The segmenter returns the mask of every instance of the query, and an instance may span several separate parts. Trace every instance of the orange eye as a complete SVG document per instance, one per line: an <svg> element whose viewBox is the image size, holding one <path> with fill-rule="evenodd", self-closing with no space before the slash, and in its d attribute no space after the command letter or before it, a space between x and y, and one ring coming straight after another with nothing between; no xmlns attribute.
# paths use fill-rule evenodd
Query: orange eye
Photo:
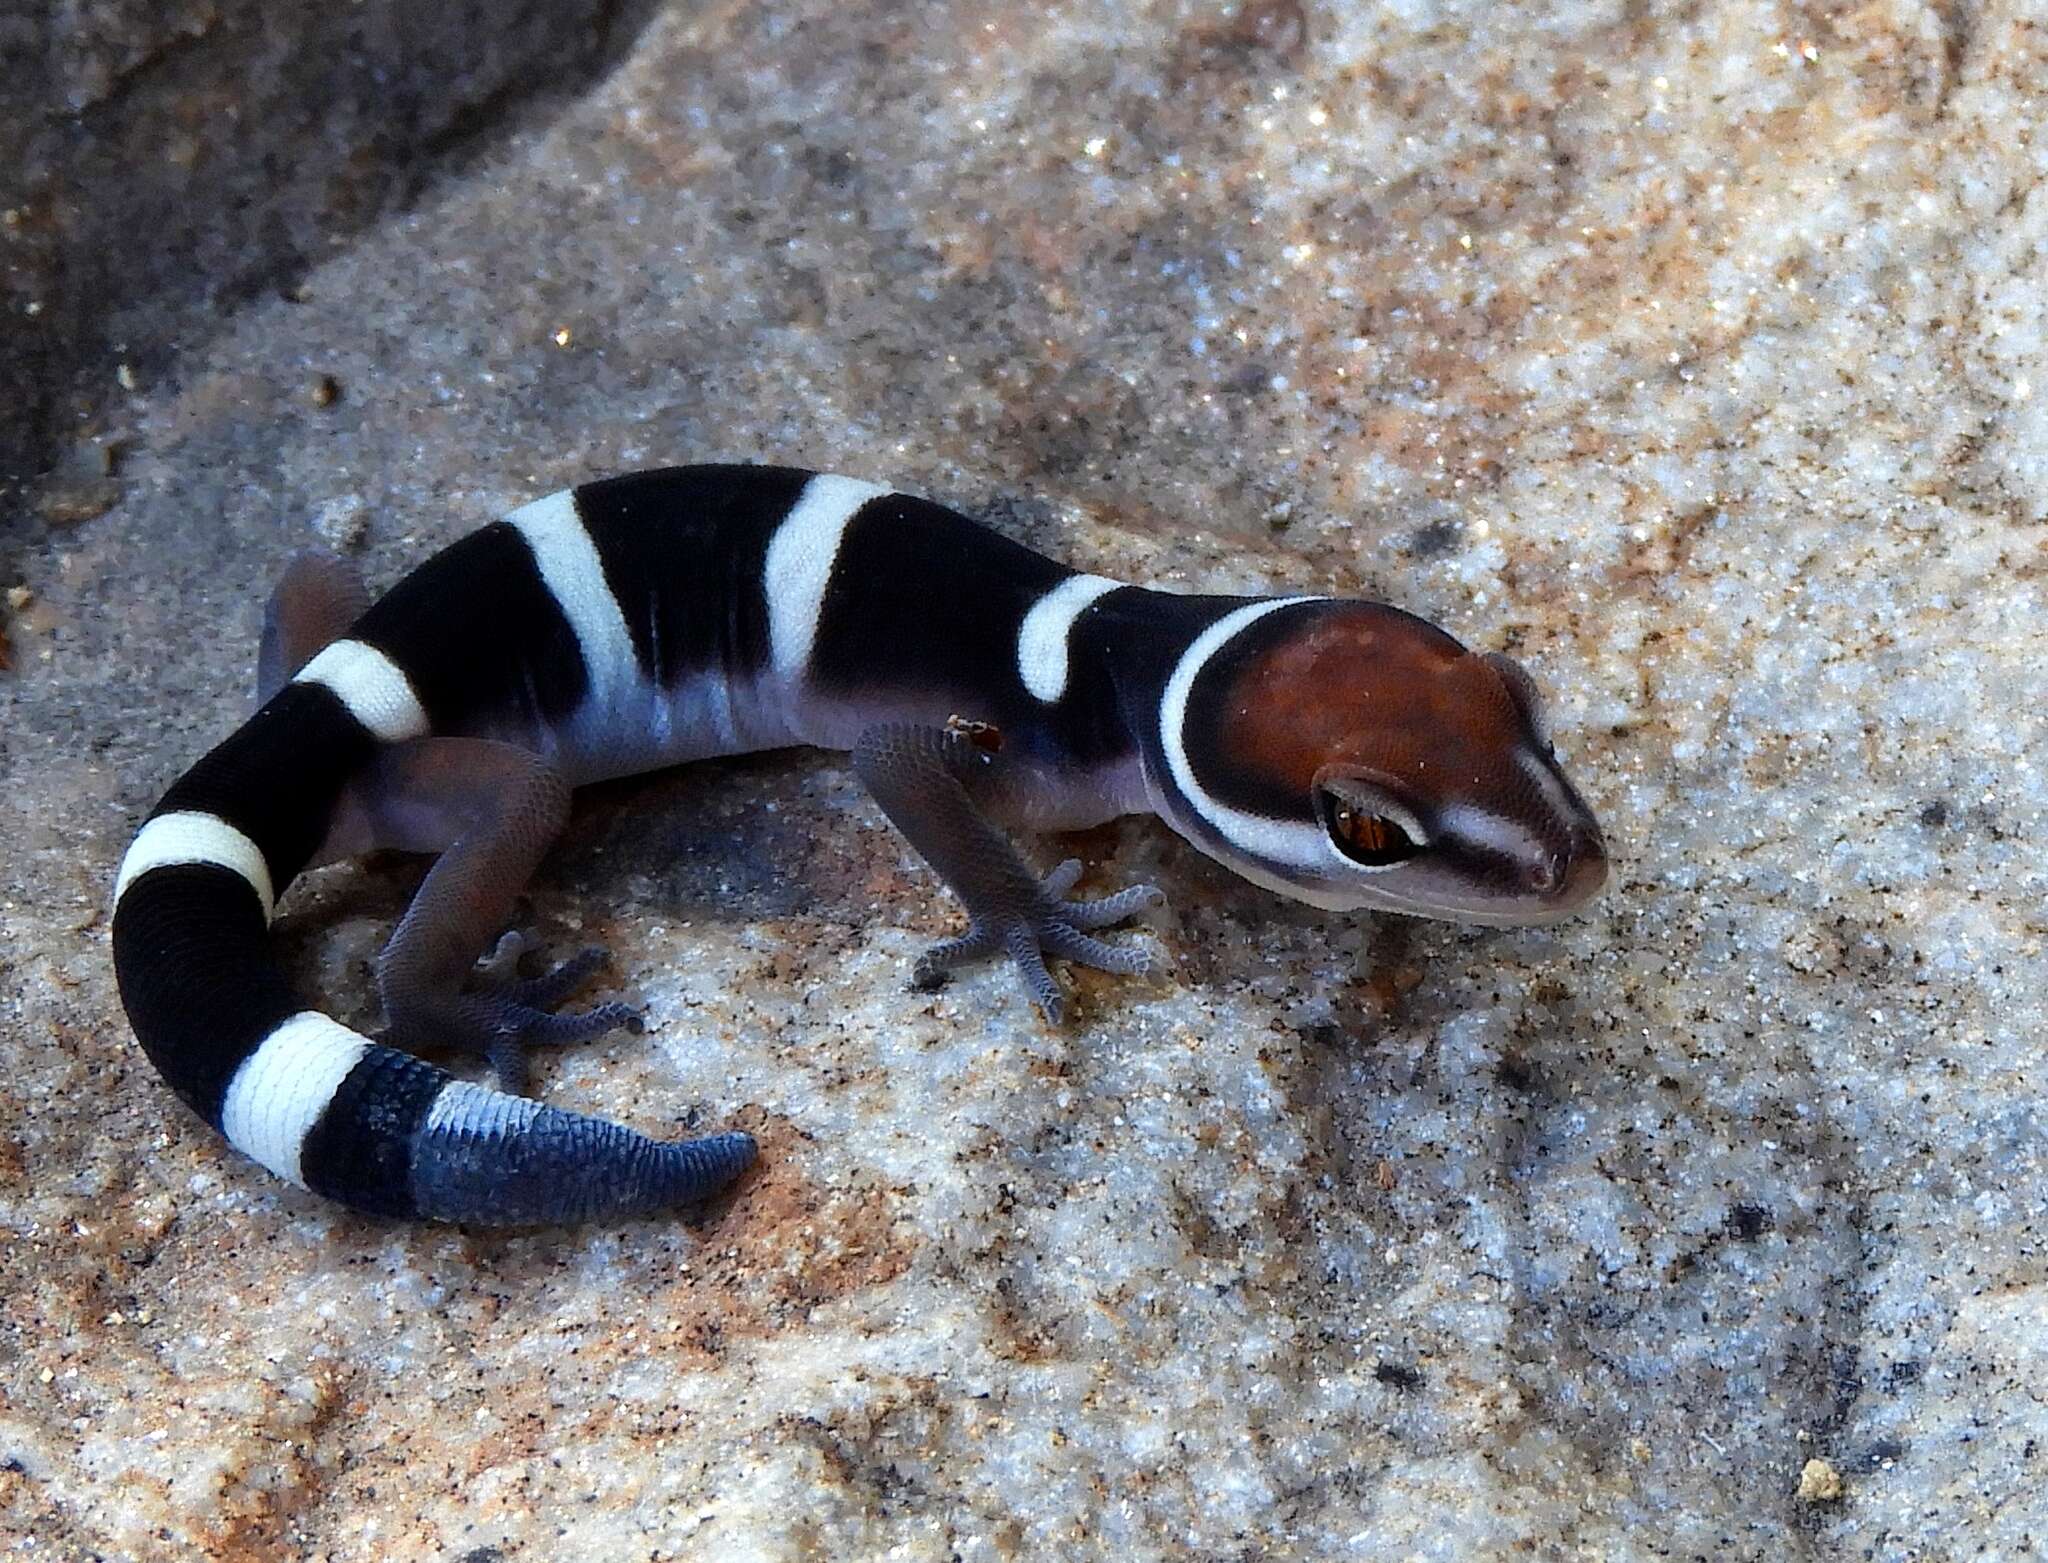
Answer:
<svg viewBox="0 0 2048 1563"><path fill-rule="evenodd" d="M1346 802L1334 799L1327 813L1328 830L1334 845L1347 857L1367 867L1388 867L1411 858L1421 849L1401 825L1388 817L1365 812Z"/></svg>

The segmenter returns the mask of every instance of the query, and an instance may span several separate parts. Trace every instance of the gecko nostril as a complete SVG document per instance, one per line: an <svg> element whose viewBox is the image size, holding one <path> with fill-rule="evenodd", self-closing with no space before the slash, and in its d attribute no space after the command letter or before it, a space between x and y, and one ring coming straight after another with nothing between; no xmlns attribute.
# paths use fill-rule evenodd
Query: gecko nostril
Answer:
<svg viewBox="0 0 2048 1563"><path fill-rule="evenodd" d="M1525 870L1525 880L1530 890L1538 894L1550 894L1564 881L1567 854L1560 852L1548 855L1529 864Z"/></svg>

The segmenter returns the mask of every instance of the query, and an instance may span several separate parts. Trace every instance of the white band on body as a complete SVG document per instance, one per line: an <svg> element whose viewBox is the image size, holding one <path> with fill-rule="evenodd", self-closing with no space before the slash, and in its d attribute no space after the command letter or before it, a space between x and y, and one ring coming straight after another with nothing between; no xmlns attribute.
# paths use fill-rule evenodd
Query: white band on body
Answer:
<svg viewBox="0 0 2048 1563"><path fill-rule="evenodd" d="M321 649L291 680L296 684L320 684L333 691L354 718L383 743L395 743L425 735L429 730L428 719L407 675L382 651L362 641L342 638Z"/></svg>
<svg viewBox="0 0 2048 1563"><path fill-rule="evenodd" d="M223 1100L221 1126L224 1136L241 1152L295 1185L306 1186L300 1165L304 1141L354 1067L374 1044L331 1018L306 1010L280 1023L236 1070Z"/></svg>
<svg viewBox="0 0 2048 1563"><path fill-rule="evenodd" d="M229 869L247 881L259 900L266 924L274 914L275 900L272 878L266 858L250 837L215 814L198 811L176 811L153 818L142 827L122 860L115 889L116 904L134 880L156 868L204 863Z"/></svg>
<svg viewBox="0 0 2048 1563"><path fill-rule="evenodd" d="M766 551L764 578L772 666L784 680L795 681L805 673L815 640L821 608L846 525L866 503L891 491L879 486L843 476L820 474L811 478L775 532Z"/></svg>
<svg viewBox="0 0 2048 1563"><path fill-rule="evenodd" d="M632 638L621 610L605 576L601 559L576 508L572 490L562 490L513 511L505 520L522 535L532 552L541 578L569 623L581 650L589 682L587 700L601 711L618 710L643 682Z"/></svg>
<svg viewBox="0 0 2048 1563"><path fill-rule="evenodd" d="M1020 678L1028 692L1043 703L1053 704L1063 696L1069 676L1069 645L1072 628L1081 613L1102 596L1119 588L1123 583L1095 575L1075 575L1063 581L1036 602L1025 617L1017 639L1017 658Z"/></svg>

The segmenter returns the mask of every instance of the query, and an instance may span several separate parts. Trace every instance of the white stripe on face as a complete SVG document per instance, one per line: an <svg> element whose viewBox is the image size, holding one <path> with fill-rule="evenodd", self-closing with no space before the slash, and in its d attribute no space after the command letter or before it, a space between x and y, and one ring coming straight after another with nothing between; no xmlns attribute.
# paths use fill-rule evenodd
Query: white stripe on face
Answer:
<svg viewBox="0 0 2048 1563"><path fill-rule="evenodd" d="M1503 854L1518 862L1548 861L1549 851L1540 837L1519 822L1466 803L1455 803L1442 808L1436 817L1442 835Z"/></svg>
<svg viewBox="0 0 2048 1563"><path fill-rule="evenodd" d="M326 1016L309 1010L292 1016L277 1026L236 1070L223 1100L221 1128L228 1141L244 1154L295 1185L306 1186L300 1163L304 1141L343 1082L373 1043Z"/></svg>
<svg viewBox="0 0 2048 1563"><path fill-rule="evenodd" d="M1516 753L1517 764L1538 788L1552 812L1554 818L1561 822L1570 822L1583 812L1571 804L1562 784L1550 765L1537 755L1519 747Z"/></svg>
<svg viewBox="0 0 2048 1563"><path fill-rule="evenodd" d="M890 492L882 487L847 477L822 474L812 477L772 537L766 552L764 579L772 666L783 679L794 683L803 677L814 644L822 602L846 525L867 502Z"/></svg>
<svg viewBox="0 0 2048 1563"><path fill-rule="evenodd" d="M1030 695L1049 705L1062 698L1069 675L1069 643L1072 627L1082 612L1104 594L1119 588L1122 583L1095 575L1076 575L1060 583L1034 604L1023 621L1016 646L1020 679Z"/></svg>
<svg viewBox="0 0 2048 1563"><path fill-rule="evenodd" d="M607 715L633 708L645 682L626 622L604 574L602 563L576 508L572 491L562 490L515 510L505 520L526 539L542 580L568 622L578 642L588 678L586 709Z"/></svg>
<svg viewBox="0 0 2048 1563"><path fill-rule="evenodd" d="M396 743L427 734L429 722L408 677L384 652L364 642L342 638L321 649L291 680L296 684L320 684L332 690L354 718L383 743Z"/></svg>
<svg viewBox="0 0 2048 1563"><path fill-rule="evenodd" d="M1232 611L1200 634L1182 655L1166 685L1159 712L1161 742L1172 779L1197 814L1229 842L1243 851L1281 866L1309 870L1327 869L1336 857L1319 824L1279 820L1236 809L1209 795L1197 779L1187 754L1185 727L1187 705L1195 680L1209 659L1223 650L1232 638L1267 614L1292 605L1323 600L1314 596L1258 601ZM1291 885L1288 893L1301 893Z"/></svg>
<svg viewBox="0 0 2048 1563"><path fill-rule="evenodd" d="M115 889L116 904L133 881L155 868L192 864L209 864L229 869L247 881L260 902L266 924L274 914L275 898L271 874L262 852L248 836L214 814L197 811L178 811L156 817L143 826L121 862Z"/></svg>

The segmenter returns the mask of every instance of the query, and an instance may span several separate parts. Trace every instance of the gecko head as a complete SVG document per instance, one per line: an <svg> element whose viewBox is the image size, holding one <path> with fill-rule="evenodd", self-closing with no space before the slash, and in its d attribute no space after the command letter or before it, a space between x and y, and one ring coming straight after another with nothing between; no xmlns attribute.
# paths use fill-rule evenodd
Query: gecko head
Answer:
<svg viewBox="0 0 2048 1563"><path fill-rule="evenodd" d="M1550 743L1530 675L1506 656L1474 653L1426 621L1376 603L1301 600L1257 602L1235 610L1196 638L1169 679L1161 707L1162 812L1180 832L1246 877L1294 898L1337 909L1376 908L1501 927L1547 923L1567 917L1595 896L1609 877L1605 842L1597 820L1564 774Z"/></svg>

